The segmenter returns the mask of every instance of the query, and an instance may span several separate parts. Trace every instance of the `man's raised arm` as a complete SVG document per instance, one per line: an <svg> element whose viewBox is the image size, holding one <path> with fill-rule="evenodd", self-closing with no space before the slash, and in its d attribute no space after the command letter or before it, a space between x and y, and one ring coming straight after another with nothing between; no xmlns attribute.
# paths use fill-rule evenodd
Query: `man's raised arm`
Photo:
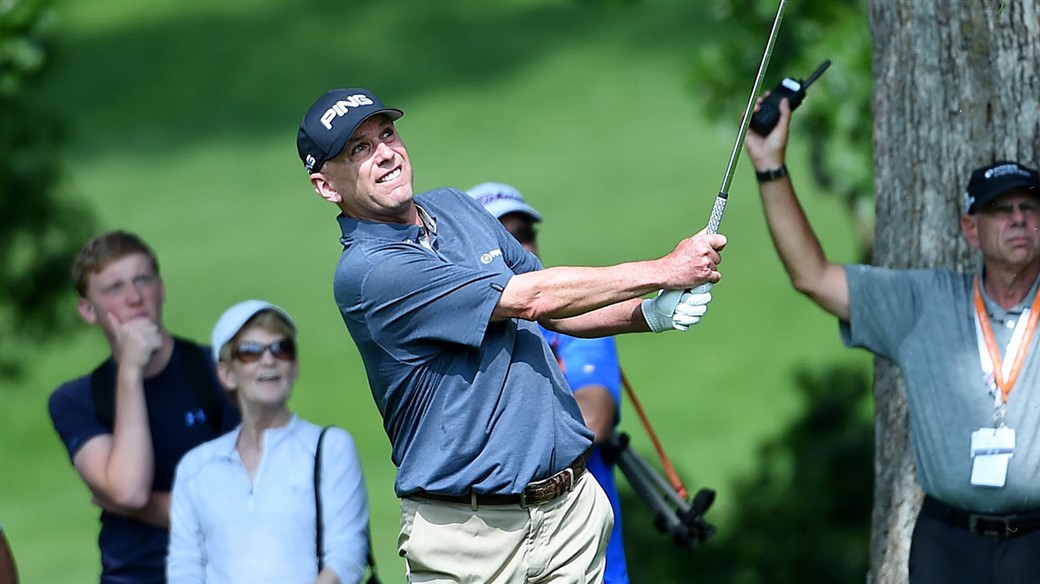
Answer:
<svg viewBox="0 0 1040 584"><path fill-rule="evenodd" d="M759 188L768 227L778 253L795 289L808 296L821 307L843 320L849 319L849 292L843 266L829 262L796 197L790 177L786 173L785 158L790 118L789 104L786 98L781 101L779 124L766 138L749 131L745 140L745 147L759 177Z"/></svg>

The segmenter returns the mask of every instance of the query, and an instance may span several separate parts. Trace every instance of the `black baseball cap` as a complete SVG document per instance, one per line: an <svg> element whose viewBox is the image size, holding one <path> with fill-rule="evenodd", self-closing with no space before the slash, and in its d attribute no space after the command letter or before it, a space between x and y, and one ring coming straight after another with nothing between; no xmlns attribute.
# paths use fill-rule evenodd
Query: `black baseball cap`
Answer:
<svg viewBox="0 0 1040 584"><path fill-rule="evenodd" d="M972 172L966 191L963 196L963 213L972 215L1009 190L1022 187L1033 190L1040 195L1040 173L1017 162L1003 161L997 161Z"/></svg>
<svg viewBox="0 0 1040 584"><path fill-rule="evenodd" d="M384 114L392 120L397 120L405 114L401 109L385 107L375 94L366 89L356 88L348 89L334 89L325 93L309 108L300 125L297 140L298 153L307 171L311 173L319 171L325 162L339 154L358 126L371 117L378 114Z"/></svg>

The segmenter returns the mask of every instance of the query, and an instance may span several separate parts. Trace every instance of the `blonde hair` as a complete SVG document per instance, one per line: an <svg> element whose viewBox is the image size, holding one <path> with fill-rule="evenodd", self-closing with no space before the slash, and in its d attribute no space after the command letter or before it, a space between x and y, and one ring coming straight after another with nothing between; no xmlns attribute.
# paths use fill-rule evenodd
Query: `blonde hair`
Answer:
<svg viewBox="0 0 1040 584"><path fill-rule="evenodd" d="M251 327L260 327L274 334L280 334L296 342L296 330L282 315L275 311L268 309L259 311L248 320L231 339L220 348L219 355L219 361L229 366L233 360L233 349L243 331ZM229 388L225 386L224 390L229 400L238 409L237 389Z"/></svg>

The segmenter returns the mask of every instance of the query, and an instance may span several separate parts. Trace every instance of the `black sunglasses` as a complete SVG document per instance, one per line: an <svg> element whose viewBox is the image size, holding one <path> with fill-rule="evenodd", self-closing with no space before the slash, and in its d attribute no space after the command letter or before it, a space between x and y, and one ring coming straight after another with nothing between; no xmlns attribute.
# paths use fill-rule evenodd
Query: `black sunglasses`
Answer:
<svg viewBox="0 0 1040 584"><path fill-rule="evenodd" d="M531 224L526 224L521 226L517 227L510 231L510 233L519 243L524 244L535 242L537 233L535 228Z"/></svg>
<svg viewBox="0 0 1040 584"><path fill-rule="evenodd" d="M232 357L236 360L245 363L251 363L259 361L262 357L265 351L269 350L274 358L284 361L291 361L295 359L296 353L295 342L291 339L283 339L267 345L257 342L248 341L237 344L232 350Z"/></svg>

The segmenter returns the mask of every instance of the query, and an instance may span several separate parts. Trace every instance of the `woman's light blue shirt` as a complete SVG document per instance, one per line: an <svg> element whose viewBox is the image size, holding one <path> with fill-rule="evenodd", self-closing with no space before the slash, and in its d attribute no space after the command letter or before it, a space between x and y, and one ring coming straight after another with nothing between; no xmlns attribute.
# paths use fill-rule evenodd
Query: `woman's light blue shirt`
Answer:
<svg viewBox="0 0 1040 584"><path fill-rule="evenodd" d="M289 425L264 432L262 457L252 482L235 447L242 426L187 453L177 466L172 495L170 544L167 562L167 580L172 584L202 582L213 584L245 582L313 583L317 576L315 492L313 486L314 462L320 427L293 415ZM324 521L324 565L334 570L343 583L356 583L362 579L367 563L368 502L360 462L353 439L345 430L333 427L326 434L322 448L322 497Z"/></svg>

